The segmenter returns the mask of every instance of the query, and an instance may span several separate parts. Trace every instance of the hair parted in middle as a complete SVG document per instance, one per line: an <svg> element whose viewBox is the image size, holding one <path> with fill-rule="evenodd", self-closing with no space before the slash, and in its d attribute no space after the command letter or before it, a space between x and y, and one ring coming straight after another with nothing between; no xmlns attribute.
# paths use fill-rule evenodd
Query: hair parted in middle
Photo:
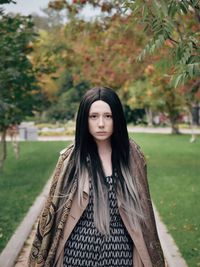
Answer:
<svg viewBox="0 0 200 267"><path fill-rule="evenodd" d="M88 152L90 153L88 150L94 146L94 141L92 136L90 135L88 127L88 121L89 111L92 104L96 101L101 100L107 103L110 107L112 112L113 124L114 125L113 134L111 138L112 146L112 150L117 146L121 161L125 164L128 164L129 148L129 142L127 128L122 106L118 96L113 90L107 87L97 87L87 91L82 100L80 104L77 116L76 125L75 149L80 150L81 161L85 163L86 157Z"/></svg>
<svg viewBox="0 0 200 267"><path fill-rule="evenodd" d="M78 193L80 204L83 197L83 187L86 179L88 176L93 187L94 213L94 221L95 225L100 232L107 235L110 231L109 226L110 221L108 197L108 189L105 180L105 175L100 157L99 156L96 143L89 131L88 122L89 113L91 105L96 101L101 100L107 103L110 107L112 113L113 123L113 133L111 137L112 156L112 173L115 183L117 194L121 201L131 224L137 227L139 220L143 220L143 213L139 198L137 185L134 178L131 173L130 166L130 143L124 114L121 102L115 91L108 87L96 87L87 91L80 102L76 122L76 129L74 150L72 154L70 168L69 172L66 176L63 194L67 192L69 189L74 177L78 177Z"/></svg>

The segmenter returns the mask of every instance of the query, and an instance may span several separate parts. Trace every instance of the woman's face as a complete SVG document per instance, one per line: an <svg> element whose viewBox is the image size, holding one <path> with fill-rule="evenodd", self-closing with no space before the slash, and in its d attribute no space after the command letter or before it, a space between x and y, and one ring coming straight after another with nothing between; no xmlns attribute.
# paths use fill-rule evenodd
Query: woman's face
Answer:
<svg viewBox="0 0 200 267"><path fill-rule="evenodd" d="M101 100L96 100L98 101L93 102L90 108L89 113L88 122L88 126L90 134L94 137L95 141L105 141L109 140L113 132L113 125L112 112L109 105L105 102Z"/></svg>

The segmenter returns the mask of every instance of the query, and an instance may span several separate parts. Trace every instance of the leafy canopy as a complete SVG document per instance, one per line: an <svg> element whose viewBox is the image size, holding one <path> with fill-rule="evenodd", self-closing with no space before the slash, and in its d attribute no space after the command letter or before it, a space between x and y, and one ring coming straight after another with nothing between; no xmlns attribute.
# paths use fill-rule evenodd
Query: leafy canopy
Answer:
<svg viewBox="0 0 200 267"><path fill-rule="evenodd" d="M150 38L146 46L137 58L142 61L147 54L153 54L164 46L168 46L168 52L163 60L160 60L161 65L170 69L171 80L174 87L176 87L185 83L189 80L197 78L200 74L200 41L199 37L200 11L200 5L199 0L190 0L192 1L184 0L180 1L170 0L154 0L150 1L138 0L123 0L124 7L125 12L131 11L133 15L137 13L141 14L141 19L140 21L143 25L147 35L151 34L154 37Z"/></svg>
<svg viewBox="0 0 200 267"><path fill-rule="evenodd" d="M0 66L0 130L5 130L10 124L18 124L28 115L33 115L33 111L41 104L41 99L40 88L37 86L34 71L28 55L32 50L32 41L34 40L35 36L33 29L33 25L31 17L11 16L2 15L0 19L0 59L1 57Z"/></svg>

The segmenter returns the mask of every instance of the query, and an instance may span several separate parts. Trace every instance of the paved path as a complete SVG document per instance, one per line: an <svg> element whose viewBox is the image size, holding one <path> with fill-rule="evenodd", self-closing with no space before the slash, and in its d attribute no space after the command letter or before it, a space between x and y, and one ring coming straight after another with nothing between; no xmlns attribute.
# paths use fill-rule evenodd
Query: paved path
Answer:
<svg viewBox="0 0 200 267"><path fill-rule="evenodd" d="M171 127L147 127L133 126L129 126L128 129L129 132L148 133L155 133L170 134L172 130ZM198 127L199 128L194 128L193 131L191 129L187 129L181 128L180 131L181 134L200 134L200 128Z"/></svg>
<svg viewBox="0 0 200 267"><path fill-rule="evenodd" d="M163 251L164 254L168 265L168 267L187 267L186 261L184 259L181 254L172 237L169 233L166 226L165 225L162 221L155 206L154 207L154 211L157 228L159 237Z"/></svg>
<svg viewBox="0 0 200 267"><path fill-rule="evenodd" d="M15 261L14 266L15 267L27 267L28 264L28 260L30 252L31 246L33 242L36 231L36 223L35 223L32 230L29 235L22 248L19 254L19 255Z"/></svg>
<svg viewBox="0 0 200 267"><path fill-rule="evenodd" d="M134 133L154 133L167 134L171 134L171 128L169 127L144 127L134 126L136 127L130 126L132 127L128 127L128 131ZM74 140L74 136L38 136L38 141L72 141ZM180 129L180 133L183 134L192 134L191 129ZM200 134L200 128L193 130L193 134L198 135Z"/></svg>
<svg viewBox="0 0 200 267"><path fill-rule="evenodd" d="M133 126L129 126L128 129L129 132L142 133L153 133L170 134L171 132L171 128L169 127L149 127ZM72 141L74 140L74 136L38 136L38 141ZM192 135L192 134L196 135L200 135L200 129L199 127L191 131L191 129L180 129L180 133L183 134L188 134ZM5 140L10 141L10 137L8 135Z"/></svg>

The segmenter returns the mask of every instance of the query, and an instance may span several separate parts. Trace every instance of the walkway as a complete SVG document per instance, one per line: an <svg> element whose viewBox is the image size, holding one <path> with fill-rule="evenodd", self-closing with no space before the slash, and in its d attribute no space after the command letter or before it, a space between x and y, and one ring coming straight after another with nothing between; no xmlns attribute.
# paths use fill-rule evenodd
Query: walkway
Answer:
<svg viewBox="0 0 200 267"><path fill-rule="evenodd" d="M170 134L171 132L171 127L147 127L135 126L132 126L128 127L128 129L129 132L142 133L153 133ZM200 134L200 128L198 127L199 128L194 128L193 131L191 129L187 129L181 128L180 131L181 134L196 134L194 135Z"/></svg>
<svg viewBox="0 0 200 267"><path fill-rule="evenodd" d="M169 127L149 127L133 126L129 126L128 129L129 132L138 133L155 133L166 134L170 134L171 132L171 128ZM72 141L74 140L74 136L38 136L38 141ZM191 135L192 134L196 135L200 135L200 128L195 128L192 133L191 130L192 129L180 129L180 133L183 134L187 134ZM10 137L8 135L5 140L10 141Z"/></svg>

